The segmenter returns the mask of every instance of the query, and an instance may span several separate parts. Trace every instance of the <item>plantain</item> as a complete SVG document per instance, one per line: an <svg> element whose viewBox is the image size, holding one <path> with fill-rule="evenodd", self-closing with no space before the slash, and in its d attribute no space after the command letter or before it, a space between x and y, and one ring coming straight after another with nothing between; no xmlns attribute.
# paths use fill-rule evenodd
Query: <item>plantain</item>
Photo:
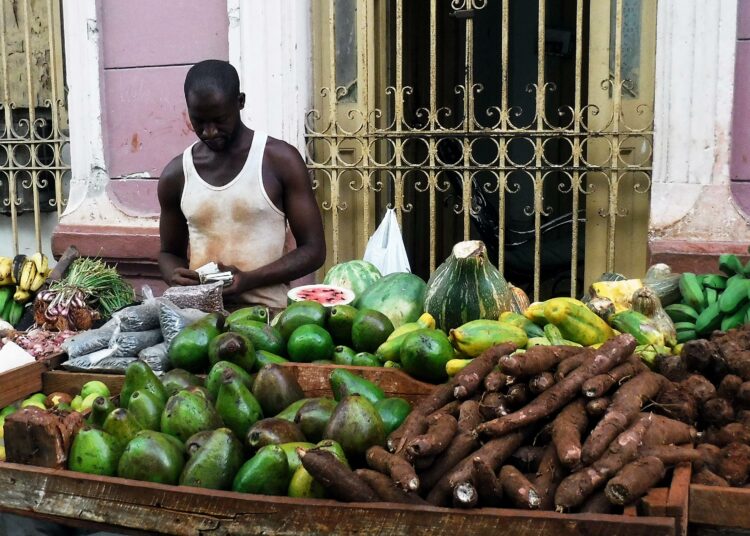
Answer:
<svg viewBox="0 0 750 536"><path fill-rule="evenodd" d="M695 323L695 330L698 335L706 335L719 328L721 324L723 316L720 304L721 302L717 301L703 310L699 316Z"/></svg>
<svg viewBox="0 0 750 536"><path fill-rule="evenodd" d="M15 292L13 296L13 300L18 303L23 304L27 303L31 299L31 294L30 292L19 287L17 287Z"/></svg>
<svg viewBox="0 0 750 536"><path fill-rule="evenodd" d="M746 304L739 308L732 314L724 316L722 320L720 329L725 332L729 330L740 326L744 323L746 317L750 311L750 303L746 303Z"/></svg>
<svg viewBox="0 0 750 536"><path fill-rule="evenodd" d="M23 315L24 308L23 304L20 304L14 300L10 302L10 307L7 320L11 325L15 326L20 320Z"/></svg>
<svg viewBox="0 0 750 536"><path fill-rule="evenodd" d="M34 292L39 290L45 282L49 271L48 258L43 253L37 252L31 258L36 269L36 273L28 289Z"/></svg>

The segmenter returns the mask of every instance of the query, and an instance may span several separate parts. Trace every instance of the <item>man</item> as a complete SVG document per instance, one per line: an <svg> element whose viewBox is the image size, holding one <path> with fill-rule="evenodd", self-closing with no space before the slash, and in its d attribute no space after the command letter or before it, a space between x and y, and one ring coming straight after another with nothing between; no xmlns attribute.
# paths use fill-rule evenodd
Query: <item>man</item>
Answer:
<svg viewBox="0 0 750 536"><path fill-rule="evenodd" d="M240 92L238 73L228 62L207 59L193 66L187 73L184 90L190 121L199 140L167 165L159 179L158 196L161 208L160 228L161 248L159 263L163 279L170 285L194 285L200 283L196 268L214 260L221 269L233 272L233 282L224 289L225 301L241 304L259 304L282 309L286 304L287 283L312 272L321 266L325 259L325 245L322 222L305 164L296 149L284 142L252 130L242 123L240 113L245 103L245 94ZM296 241L296 250L284 252L287 223Z"/></svg>

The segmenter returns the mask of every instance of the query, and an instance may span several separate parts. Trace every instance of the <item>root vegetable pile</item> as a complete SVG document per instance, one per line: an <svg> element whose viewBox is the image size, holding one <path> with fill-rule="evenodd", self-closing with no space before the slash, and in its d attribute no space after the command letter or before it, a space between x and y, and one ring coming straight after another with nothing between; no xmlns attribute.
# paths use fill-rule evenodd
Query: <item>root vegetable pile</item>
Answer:
<svg viewBox="0 0 750 536"><path fill-rule="evenodd" d="M700 454L695 462L692 479L693 483L714 486L747 486L750 481L750 325L724 332L715 331L709 339L694 340L685 344L682 351L680 366L676 366L673 360L662 360L657 362L658 370L670 381L656 401L660 412L697 427L702 433L699 440L700 444L695 450Z"/></svg>
<svg viewBox="0 0 750 536"><path fill-rule="evenodd" d="M404 423L389 436L386 449L372 446L365 456L370 469L356 471L356 487L365 482L381 500L464 508L488 506L563 511L615 512L634 502L660 483L671 466L704 458L701 451L694 449L695 429L682 422L646 411L672 382L640 365L633 357L637 341L628 334L616 336L597 349L554 346L536 347L523 354L515 354L512 345L494 346L480 355L447 383L439 386L416 406ZM716 454L716 463L740 474L750 472L750 466ZM323 463L324 481L331 482L334 474L344 478L344 471L328 457ZM364 497L361 489L353 490L349 484L346 489L337 489L334 495L351 499ZM313 475L321 468L309 468ZM739 390L740 384L726 388Z"/></svg>

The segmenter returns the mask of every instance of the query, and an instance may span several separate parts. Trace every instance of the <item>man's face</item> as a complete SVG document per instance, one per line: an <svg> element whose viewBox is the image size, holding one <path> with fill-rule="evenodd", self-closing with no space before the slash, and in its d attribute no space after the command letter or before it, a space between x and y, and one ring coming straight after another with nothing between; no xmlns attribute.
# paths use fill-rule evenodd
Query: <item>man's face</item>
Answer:
<svg viewBox="0 0 750 536"><path fill-rule="evenodd" d="M223 94L218 91L200 91L187 93L187 105L189 117L194 130L199 139L204 142L209 149L219 152L226 150L234 139L241 123L240 112L244 103L244 93L234 98Z"/></svg>

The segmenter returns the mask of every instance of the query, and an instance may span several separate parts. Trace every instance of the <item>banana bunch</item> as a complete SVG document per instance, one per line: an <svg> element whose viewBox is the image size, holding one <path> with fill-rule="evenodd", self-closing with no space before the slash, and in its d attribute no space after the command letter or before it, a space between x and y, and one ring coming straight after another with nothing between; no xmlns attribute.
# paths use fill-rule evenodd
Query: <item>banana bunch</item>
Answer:
<svg viewBox="0 0 750 536"><path fill-rule="evenodd" d="M13 260L9 257L0 257L0 287L12 285L14 283L12 275Z"/></svg>
<svg viewBox="0 0 750 536"><path fill-rule="evenodd" d="M17 288L14 296L14 300L20 303L25 303L30 300L32 293L38 291L45 282L50 270L47 257L43 254L38 252L29 257L22 255L18 255L13 259L12 268L12 276Z"/></svg>
<svg viewBox="0 0 750 536"><path fill-rule="evenodd" d="M24 305L14 300L13 288L10 286L0 287L0 319L1 319L13 325L17 324L23 314L24 309Z"/></svg>

